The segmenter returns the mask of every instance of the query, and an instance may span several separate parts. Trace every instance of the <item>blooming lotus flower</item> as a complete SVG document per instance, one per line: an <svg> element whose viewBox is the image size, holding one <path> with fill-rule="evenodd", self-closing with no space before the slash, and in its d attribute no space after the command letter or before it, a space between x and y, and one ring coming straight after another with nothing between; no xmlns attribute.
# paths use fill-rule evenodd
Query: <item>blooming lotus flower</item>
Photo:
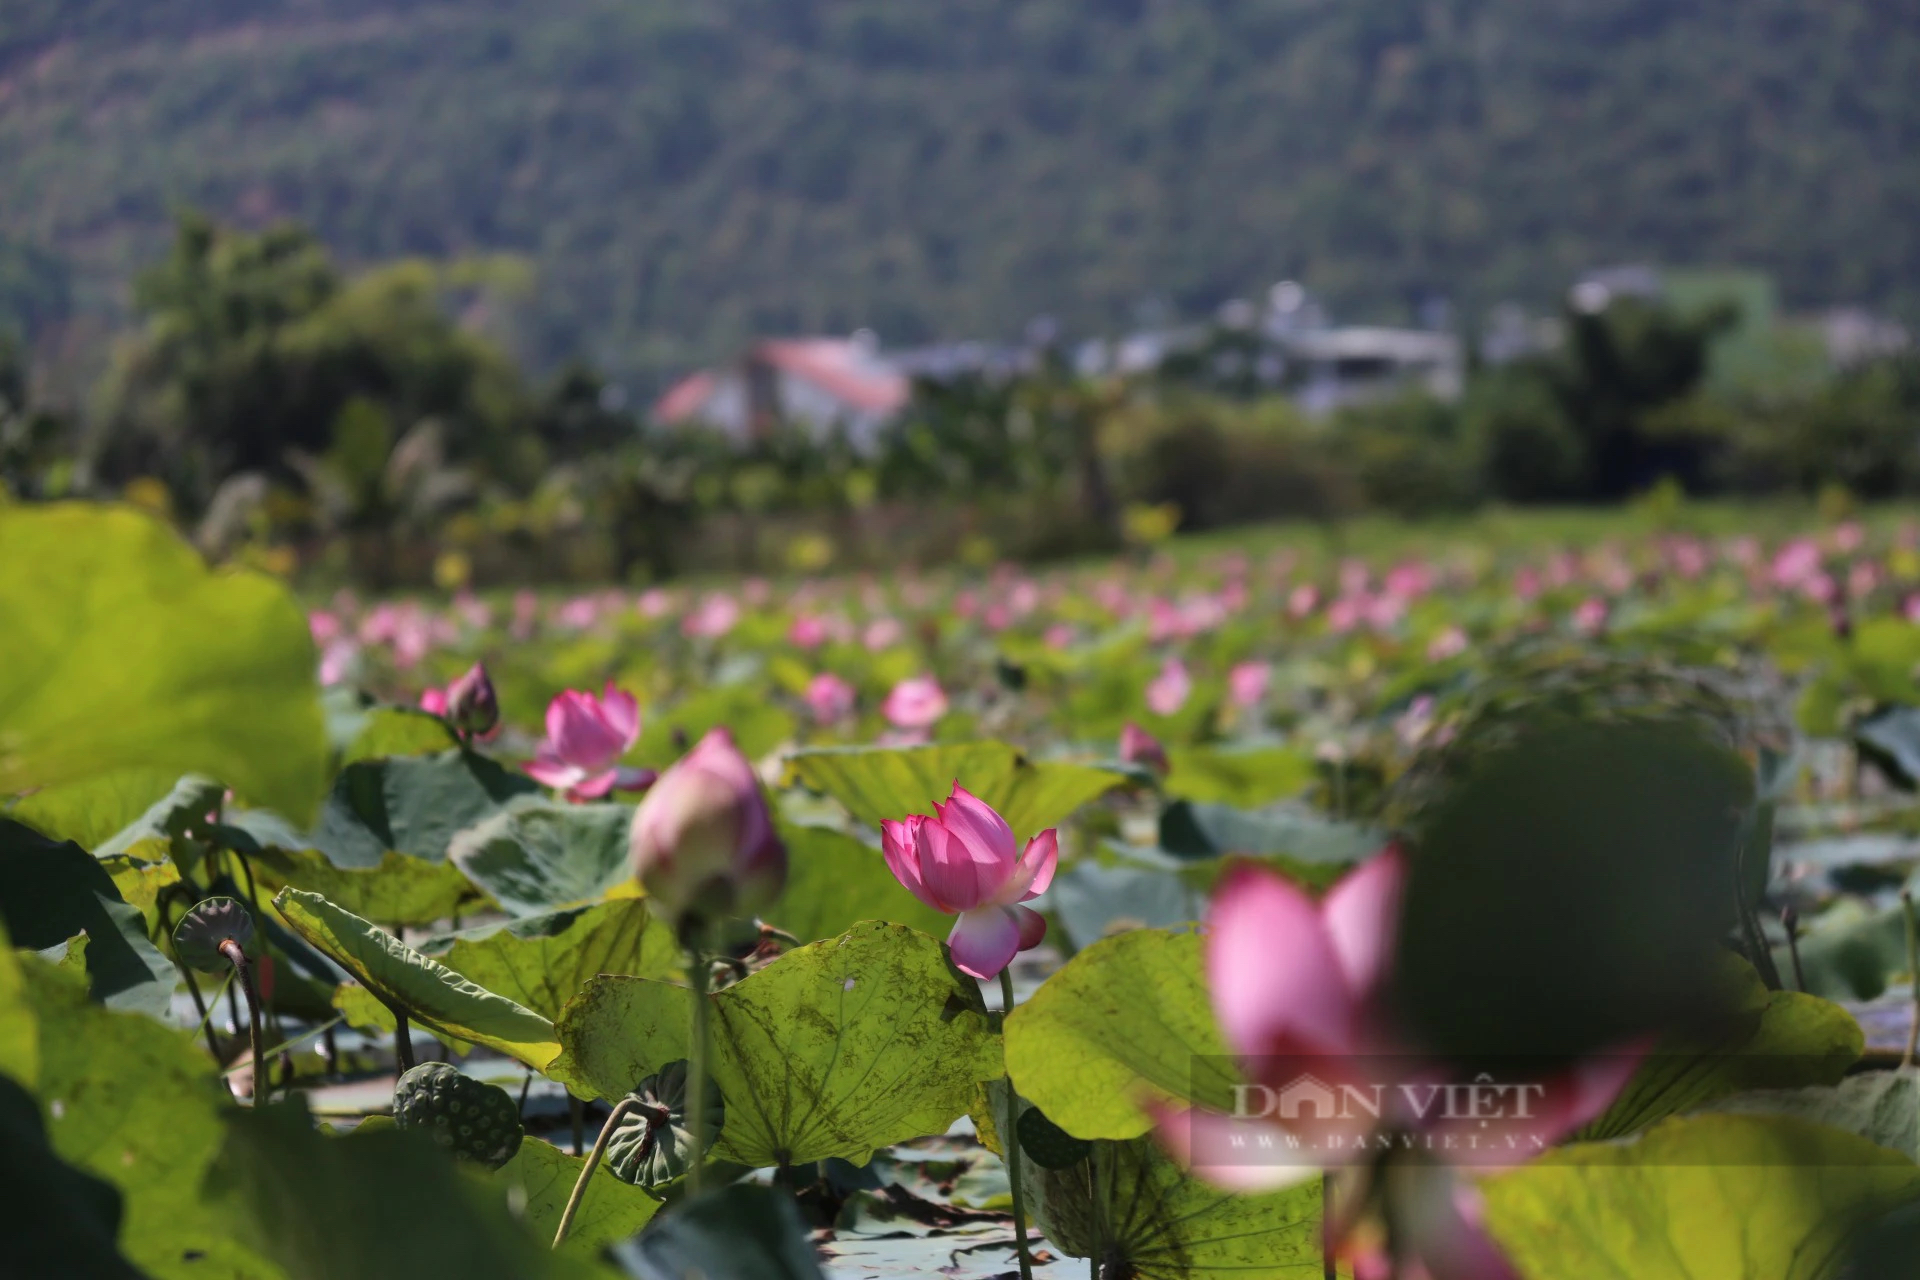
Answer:
<svg viewBox="0 0 1920 1280"><path fill-rule="evenodd" d="M630 832L629 850L634 874L645 886L651 901L672 920L747 915L777 898L786 881L787 861L757 776L726 728L715 728L662 774L635 811Z"/></svg>
<svg viewBox="0 0 1920 1280"><path fill-rule="evenodd" d="M577 801L600 798L613 789L641 790L654 781L653 771L621 767L617 761L636 743L641 728L637 703L631 694L616 690L610 681L600 697L581 691L569 690L552 699L546 713L547 738L537 747L535 760L524 767L527 773L541 783L565 793L568 799Z"/></svg>
<svg viewBox="0 0 1920 1280"><path fill-rule="evenodd" d="M1158 716L1173 716L1183 707L1191 694L1192 682L1185 666L1178 658L1171 657L1166 660L1158 674L1146 687L1145 697L1148 709Z"/></svg>
<svg viewBox="0 0 1920 1280"><path fill-rule="evenodd" d="M1036 835L1021 850L1007 822L991 807L955 784L946 804L936 804L934 815L882 821L883 849L888 866L903 885L930 908L959 916L948 940L956 966L981 981L998 976L1018 952L1037 946L1046 934L1046 922L1036 911L1021 905L1045 891L1054 875L1058 852L1056 831L1050 828Z"/></svg>
<svg viewBox="0 0 1920 1280"><path fill-rule="evenodd" d="M1170 763L1162 744L1152 735L1130 720L1124 727L1119 740L1118 753L1121 760L1129 764L1144 766L1163 776L1170 772Z"/></svg>
<svg viewBox="0 0 1920 1280"><path fill-rule="evenodd" d="M881 708L886 719L898 728L909 730L921 730L930 727L946 714L948 707L947 697L937 681L930 677L914 677L900 681L890 691Z"/></svg>
<svg viewBox="0 0 1920 1280"><path fill-rule="evenodd" d="M1238 707L1251 709L1258 706L1266 697L1271 677L1271 665L1264 662L1250 661L1237 664L1229 671L1228 682L1230 698Z"/></svg>
<svg viewBox="0 0 1920 1280"><path fill-rule="evenodd" d="M855 706L856 692L852 685L837 675L829 672L823 672L813 676L803 696L815 719L824 724L836 723L851 714Z"/></svg>

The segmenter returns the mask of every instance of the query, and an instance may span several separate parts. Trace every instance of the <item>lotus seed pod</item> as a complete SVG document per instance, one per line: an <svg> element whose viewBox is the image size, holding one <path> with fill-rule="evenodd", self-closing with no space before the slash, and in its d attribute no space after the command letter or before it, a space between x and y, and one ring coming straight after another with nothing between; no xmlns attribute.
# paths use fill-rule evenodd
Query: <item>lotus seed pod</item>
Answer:
<svg viewBox="0 0 1920 1280"><path fill-rule="evenodd" d="M1024 1112L1017 1121L1016 1130L1022 1151L1038 1166L1051 1170L1065 1169L1086 1159L1092 1153L1092 1142L1066 1133L1035 1106Z"/></svg>
<svg viewBox="0 0 1920 1280"><path fill-rule="evenodd" d="M508 1162L520 1148L524 1133L515 1099L505 1090L468 1077L447 1063L434 1062L417 1065L402 1076L396 1084L393 1106L394 1121L398 1129L424 1131L454 1156L495 1170Z"/></svg>
<svg viewBox="0 0 1920 1280"><path fill-rule="evenodd" d="M687 1102L687 1061L677 1059L640 1083L631 1096L641 1103L622 1117L605 1151L610 1169L623 1181L649 1189L661 1187L684 1175L693 1162L692 1139ZM710 1081L706 1091L705 1132L710 1149L724 1123L724 1101Z"/></svg>
<svg viewBox="0 0 1920 1280"><path fill-rule="evenodd" d="M234 898L219 896L203 900L190 910L176 926L173 936L174 949L181 962L194 969L212 972L226 969L230 962L220 949L227 940L237 943L249 958L257 956L254 921L246 906Z"/></svg>

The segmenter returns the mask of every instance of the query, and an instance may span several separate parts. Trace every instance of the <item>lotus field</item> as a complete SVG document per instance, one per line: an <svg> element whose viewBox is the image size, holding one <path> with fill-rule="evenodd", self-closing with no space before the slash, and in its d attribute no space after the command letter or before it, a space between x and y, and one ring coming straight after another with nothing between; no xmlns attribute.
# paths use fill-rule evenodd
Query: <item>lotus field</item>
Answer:
<svg viewBox="0 0 1920 1280"><path fill-rule="evenodd" d="M273 578L210 568L166 526L130 508L0 505L0 1123L7 1189L0 1273L29 1277L959 1277L1768 1280L1920 1275L1920 1109L1910 874L1920 860L1920 524L1677 508L1402 530L1286 529L1066 566L403 599L296 593Z"/></svg>

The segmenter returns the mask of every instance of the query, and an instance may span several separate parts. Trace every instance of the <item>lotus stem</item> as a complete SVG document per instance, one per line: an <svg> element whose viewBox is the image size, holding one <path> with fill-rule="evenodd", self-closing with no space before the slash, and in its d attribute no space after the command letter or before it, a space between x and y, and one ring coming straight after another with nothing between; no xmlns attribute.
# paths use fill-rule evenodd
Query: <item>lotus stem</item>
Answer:
<svg viewBox="0 0 1920 1280"><path fill-rule="evenodd" d="M1009 1077L1007 1083L1009 1102L1008 1114L1012 1122L1007 1131L1001 1134L1011 1186L1012 1207L1019 1269L1022 1280L1032 1280L1032 1264L1028 1253L1027 1228L1021 1172L1021 1156L1018 1132L1019 1098ZM1009 969L1003 966L999 975L1002 998L1002 1026L1014 1008L1015 998Z"/></svg>
<svg viewBox="0 0 1920 1280"><path fill-rule="evenodd" d="M262 1033L260 1004L253 978L250 964L240 944L230 938L220 942L219 950L229 961L238 977L246 998L252 1059L253 1077L251 1092L253 1104L257 1108L270 1090L270 1082L266 1074Z"/></svg>
<svg viewBox="0 0 1920 1280"><path fill-rule="evenodd" d="M1797 992L1804 993L1808 989L1798 945L1798 915L1794 907L1789 904L1782 908L1781 923L1785 934Z"/></svg>
<svg viewBox="0 0 1920 1280"><path fill-rule="evenodd" d="M614 1107L608 1119L602 1127L577 1179L559 1222L552 1247L557 1250L565 1239L584 1197L589 1182L619 1122L639 1103L639 1099L629 1096Z"/></svg>
<svg viewBox="0 0 1920 1280"><path fill-rule="evenodd" d="M689 949L689 974L691 985L692 1012L687 1081L688 1099L687 1111L691 1151L686 1177L689 1198L696 1197L702 1192L707 1140L705 1103L708 1069L709 1012L707 995L711 974L705 954L708 931L703 923L693 930L693 945Z"/></svg>
<svg viewBox="0 0 1920 1280"><path fill-rule="evenodd" d="M1904 917L1907 960L1913 1010L1906 1047L1901 1066L1903 1070L1913 1067L1916 1055L1916 1048L1920 1046L1920 929L1917 925L1915 908L1911 891L1902 890L1900 897Z"/></svg>
<svg viewBox="0 0 1920 1280"><path fill-rule="evenodd" d="M572 1154L577 1157L582 1154L584 1145L584 1102L579 1098L569 1093L568 1098L572 1138Z"/></svg>
<svg viewBox="0 0 1920 1280"><path fill-rule="evenodd" d="M411 1069L416 1065L412 1049L410 1028L405 1012L396 1005L388 1004L387 1008L395 1021L395 1049L396 1061L399 1072L403 1074Z"/></svg>

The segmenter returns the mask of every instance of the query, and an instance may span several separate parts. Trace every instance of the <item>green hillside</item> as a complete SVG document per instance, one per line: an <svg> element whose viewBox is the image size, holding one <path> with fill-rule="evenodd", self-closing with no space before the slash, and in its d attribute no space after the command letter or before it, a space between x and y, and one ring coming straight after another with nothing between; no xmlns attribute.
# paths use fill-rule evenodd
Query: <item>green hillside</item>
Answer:
<svg viewBox="0 0 1920 1280"><path fill-rule="evenodd" d="M540 267L526 337L538 359L577 353L646 377L713 355L751 332L876 327L888 341L1010 333L1041 311L1077 327L1123 324L1149 299L1186 313L1296 275L1352 316L1400 317L1415 296L1443 291L1470 308L1503 296L1545 302L1581 267L1620 259L1743 265L1774 271L1790 307L1856 299L1909 308L1920 295L1920 9L1909 0L532 0L14 0L0 8L0 239L55 260L80 312L119 307L131 269L163 251L170 208L189 203L245 224L291 216L314 225L349 259L515 250Z"/></svg>

